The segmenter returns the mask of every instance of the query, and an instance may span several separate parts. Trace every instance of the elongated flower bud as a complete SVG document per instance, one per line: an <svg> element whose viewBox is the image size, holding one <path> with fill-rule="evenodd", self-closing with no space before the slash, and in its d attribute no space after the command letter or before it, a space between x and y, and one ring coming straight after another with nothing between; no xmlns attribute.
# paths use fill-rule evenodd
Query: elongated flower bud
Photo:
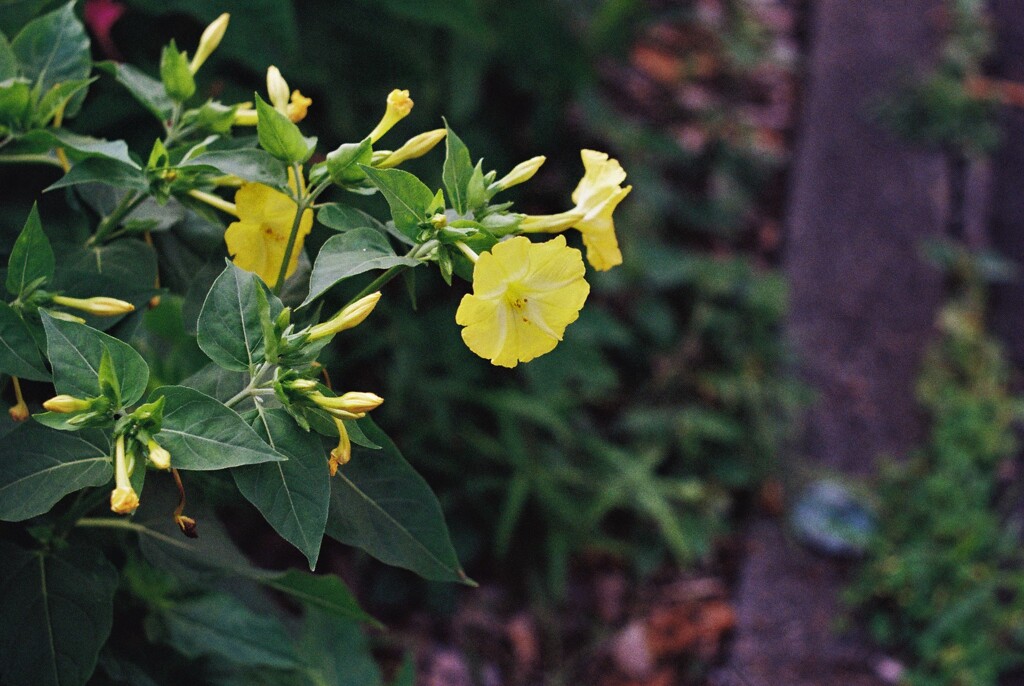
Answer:
<svg viewBox="0 0 1024 686"><path fill-rule="evenodd" d="M258 121L257 111L251 107L249 108L240 108L236 110L232 124L236 126L256 126Z"/></svg>
<svg viewBox="0 0 1024 686"><path fill-rule="evenodd" d="M332 413L339 411L351 416L341 418L355 419L360 418L383 403L383 398L372 393L364 392L348 392L341 396L335 397L329 397L319 393L310 393L309 398L320 407Z"/></svg>
<svg viewBox="0 0 1024 686"><path fill-rule="evenodd" d="M355 327L367 318L376 306L381 296L381 292L377 291L366 296L347 306L329 320L311 327L308 332L310 341L333 335L341 331Z"/></svg>
<svg viewBox="0 0 1024 686"><path fill-rule="evenodd" d="M139 505L139 499L132 486L130 480L125 453L125 437L121 435L116 438L115 449L115 488L111 493L111 510L118 514L132 514Z"/></svg>
<svg viewBox="0 0 1024 686"><path fill-rule="evenodd" d="M547 233L557 233L573 226L584 218L585 214L581 212L569 211L557 214L549 215L527 215L521 223L520 228L523 232L528 233L546 232Z"/></svg>
<svg viewBox="0 0 1024 686"><path fill-rule="evenodd" d="M329 461L329 468L331 476L335 476L339 467L348 463L351 458L351 442L346 428L343 421L336 418L334 422L339 433L339 444L331 451Z"/></svg>
<svg viewBox="0 0 1024 686"><path fill-rule="evenodd" d="M294 390L307 392L317 390L318 384L315 380L309 379L295 379L285 383L286 386Z"/></svg>
<svg viewBox="0 0 1024 686"><path fill-rule="evenodd" d="M157 443L154 439L150 439L147 443L148 457L149 461L155 468L163 470L169 470L171 465L171 456L169 452Z"/></svg>
<svg viewBox="0 0 1024 686"><path fill-rule="evenodd" d="M51 412L60 413L71 413L78 412L89 409L92 405L92 401L64 394L53 397L43 403L43 408Z"/></svg>
<svg viewBox="0 0 1024 686"><path fill-rule="evenodd" d="M84 318L73 315L69 313L58 310L52 310L46 309L46 313L52 317L59 320L72 322L80 324L85 324L86 320Z"/></svg>
<svg viewBox="0 0 1024 686"><path fill-rule="evenodd" d="M131 303L111 297L99 296L84 299L58 295L52 297L52 303L77 309L96 316L114 316L134 311L135 307Z"/></svg>
<svg viewBox="0 0 1024 686"><path fill-rule="evenodd" d="M219 45L227 29L230 18L229 13L223 13L216 19L206 27L200 39L196 52L191 61L189 67L191 71L194 75L207 59L216 49Z"/></svg>
<svg viewBox="0 0 1024 686"><path fill-rule="evenodd" d="M405 161L421 157L431 150L445 138L447 133L445 129L436 129L419 134L410 139L399 148L385 158L374 165L379 168L391 168L397 166Z"/></svg>
<svg viewBox="0 0 1024 686"><path fill-rule="evenodd" d="M409 90L394 89L387 97L387 105L385 113L380 121L368 136L374 143L387 132L399 121L407 116L411 111L415 102L409 97Z"/></svg>
<svg viewBox="0 0 1024 686"><path fill-rule="evenodd" d="M544 163L547 157L541 156L536 156L517 165L507 174L493 184L492 188L496 191L502 191L514 186L525 182L532 178Z"/></svg>
<svg viewBox="0 0 1024 686"><path fill-rule="evenodd" d="M267 70L266 78L267 82L267 90L269 98L275 109L279 112L287 116L290 96L289 88L279 69L275 66L271 65Z"/></svg>

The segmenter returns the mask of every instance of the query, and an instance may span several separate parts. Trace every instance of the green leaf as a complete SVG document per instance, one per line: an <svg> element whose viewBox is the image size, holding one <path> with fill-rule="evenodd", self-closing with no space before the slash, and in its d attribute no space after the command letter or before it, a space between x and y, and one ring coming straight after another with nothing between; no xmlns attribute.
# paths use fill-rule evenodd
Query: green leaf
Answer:
<svg viewBox="0 0 1024 686"><path fill-rule="evenodd" d="M340 232L344 232L358 228L374 228L383 233L385 229L383 224L375 218L363 211L347 205L336 203L331 203L321 208L317 214L318 222L330 229Z"/></svg>
<svg viewBox="0 0 1024 686"><path fill-rule="evenodd" d="M438 501L427 484L404 459L392 441L367 418L359 422L367 437L384 447L381 451L371 452L354 446L352 460L340 468L332 481L331 505L326 533L340 542L360 548L385 563L408 569L430 580L471 583L461 569L449 536Z"/></svg>
<svg viewBox="0 0 1024 686"><path fill-rule="evenodd" d="M189 659L207 657L226 660L236 664L286 668L298 666L298 661L289 638L280 622L272 616L255 613L232 596L224 594L210 594L198 598L175 603L161 610L160 616L167 631L166 641Z"/></svg>
<svg viewBox="0 0 1024 686"><path fill-rule="evenodd" d="M373 270L382 270L401 265L415 267L421 263L416 259L396 255L385 236L372 228L358 228L330 238L322 247L316 259L310 278L309 293L302 305L307 305L342 280Z"/></svg>
<svg viewBox="0 0 1024 686"><path fill-rule="evenodd" d="M36 343L28 326L11 306L0 300L0 373L38 381L49 381L50 377Z"/></svg>
<svg viewBox="0 0 1024 686"><path fill-rule="evenodd" d="M27 220L12 249L9 260L6 286L9 292L20 297L33 282L48 281L53 277L55 264L54 255L48 239L43 231L37 206L34 202Z"/></svg>
<svg viewBox="0 0 1024 686"><path fill-rule="evenodd" d="M330 497L330 478L325 451L318 435L302 431L284 409L272 409L258 413L253 422L253 427L263 440L280 453L288 457L288 461L238 467L231 471L239 490L263 515L269 524L285 539L291 543L306 556L311 569L315 568L325 528Z"/></svg>
<svg viewBox="0 0 1024 686"><path fill-rule="evenodd" d="M5 541L0 543L0 582L4 591L0 596L0 615L6 619L0 625L0 682L8 686L83 686L94 671L99 650L106 641L112 627L113 597L118 584L118 572L97 549L76 545L48 555L40 551L26 551Z"/></svg>
<svg viewBox="0 0 1024 686"><path fill-rule="evenodd" d="M369 640L358 623L347 621L340 621L324 612L310 609L305 614L305 619L300 639L297 647L303 662L310 671L313 682L321 686L381 686L383 682L380 668L372 656Z"/></svg>
<svg viewBox="0 0 1024 686"><path fill-rule="evenodd" d="M32 101L31 84L25 79L12 79L0 85L0 130L9 129L19 130L31 127Z"/></svg>
<svg viewBox="0 0 1024 686"><path fill-rule="evenodd" d="M279 298L267 292L266 287L255 274L241 269L229 263L210 289L198 319L198 345L212 360L225 369L237 371L252 371L264 358L264 333L260 324L257 289L263 289L271 308L271 318L276 318L283 308Z"/></svg>
<svg viewBox="0 0 1024 686"><path fill-rule="evenodd" d="M88 158L107 158L124 164L135 169L142 169L130 156L127 145L123 140L111 141L79 134L63 129L48 128L30 131L19 139L19 143L35 148L39 152L45 152L58 147L63 148L71 160L76 162Z"/></svg>
<svg viewBox="0 0 1024 686"><path fill-rule="evenodd" d="M73 433L57 431L32 422L21 425L0 439L0 453L3 457L3 467L0 471L0 520L21 521L45 513L65 495L86 487L102 486L110 481L112 474L109 440L102 431L88 429Z"/></svg>
<svg viewBox="0 0 1024 686"><path fill-rule="evenodd" d="M0 28L0 82L16 77L18 74L18 69L17 58L12 49L10 43ZM5 11L8 11L5 7Z"/></svg>
<svg viewBox="0 0 1024 686"><path fill-rule="evenodd" d="M259 94L255 94L257 114L257 132L260 146L275 157L288 163L303 163L311 157L316 145L316 138L305 138L298 127L286 117L264 101Z"/></svg>
<svg viewBox="0 0 1024 686"><path fill-rule="evenodd" d="M268 587L286 594L310 607L315 607L336 617L370 623L375 626L383 628L379 622L362 610L352 593L339 577L332 575L313 575L292 569L278 575L262 575L261 582Z"/></svg>
<svg viewBox="0 0 1024 686"><path fill-rule="evenodd" d="M464 214L469 210L468 199L470 181L474 170L469 151L465 145L445 121L447 133L446 138L446 157L443 167L442 179L451 201L458 214Z"/></svg>
<svg viewBox="0 0 1024 686"><path fill-rule="evenodd" d="M361 166L370 181L381 191L388 203L397 229L406 236L414 239L419 230L419 224L425 220L427 212L434 199L434 193L414 175L400 169L386 169L380 170L365 166Z"/></svg>
<svg viewBox="0 0 1024 686"><path fill-rule="evenodd" d="M53 367L54 385L58 393L67 394L83 398L95 397L101 393L99 379L100 365L105 352L110 355L112 371L120 383L120 394L123 405L128 406L136 402L145 392L149 376L148 364L130 345L85 325L56 319L44 313L40 313L47 340L47 354Z"/></svg>
<svg viewBox="0 0 1024 686"><path fill-rule="evenodd" d="M77 163L62 177L43 191L49 191L85 183L99 183L118 188L145 192L149 190L149 183L144 172L135 166L114 159L102 157L91 157Z"/></svg>
<svg viewBox="0 0 1024 686"><path fill-rule="evenodd" d="M112 62L98 62L98 68L114 76L118 83L125 87L134 98L162 122L168 120L173 110L173 102L167 94L161 82L147 75L132 65Z"/></svg>
<svg viewBox="0 0 1024 686"><path fill-rule="evenodd" d="M56 245L56 252L61 255L60 268L55 275L53 285L55 289L76 297L87 297L98 294L122 299L133 303L137 309L135 315L139 315L154 293L154 282L157 271L157 262L155 250L140 239L121 239L103 245L83 246ZM75 315L84 316L88 325L100 330L106 330L121 321L125 315L114 317L97 317L76 310ZM131 217L137 216L147 206L143 204Z"/></svg>
<svg viewBox="0 0 1024 686"><path fill-rule="evenodd" d="M247 181L262 183L277 188L283 188L287 182L287 174L282 162L263 150L250 148L248 149L228 150L205 152L180 164L183 168L203 166L209 167L222 175L234 175Z"/></svg>
<svg viewBox="0 0 1024 686"><path fill-rule="evenodd" d="M79 93L83 94L88 87L98 77L92 77L67 81L56 84L40 99L35 109L33 119L35 126L44 127L49 125L58 112L63 108Z"/></svg>
<svg viewBox="0 0 1024 686"><path fill-rule="evenodd" d="M239 415L218 401L196 390L179 386L167 386L156 389L150 397L151 402L160 397L166 397L162 429L156 436L157 441L171 453L173 466L186 470L214 470L286 459L263 441Z"/></svg>
<svg viewBox="0 0 1024 686"><path fill-rule="evenodd" d="M73 1L28 23L13 39L11 47L22 68L22 74L33 81L37 92L46 93L58 83L88 78L91 68L90 42L85 29L74 13L75 2ZM65 112L68 117L74 116L80 107L85 95L84 91L80 91L67 106Z"/></svg>

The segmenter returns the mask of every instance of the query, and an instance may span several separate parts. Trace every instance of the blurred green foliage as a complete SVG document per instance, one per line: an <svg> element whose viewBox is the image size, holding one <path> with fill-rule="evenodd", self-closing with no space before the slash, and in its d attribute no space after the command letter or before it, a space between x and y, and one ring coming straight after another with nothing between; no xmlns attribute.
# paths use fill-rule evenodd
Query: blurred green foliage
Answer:
<svg viewBox="0 0 1024 686"><path fill-rule="evenodd" d="M929 416L930 432L927 442L909 462L886 464L879 481L880 529L870 545L867 559L846 597L860 611L874 640L907 657L905 683L915 686L982 686L999 684L1001 676L1024 663L1024 634L1021 629L1024 612L1024 576L1019 541L1020 523L999 505L1008 503L1007 485L1018 445L1013 426L1024 417L1024 400L1009 393L1007 361L1002 347L986 332L984 320L984 277L993 275L993 259L946 246L932 252L942 258L956 283L955 293L937 317L942 334L929 351L918 387L921 404Z"/></svg>

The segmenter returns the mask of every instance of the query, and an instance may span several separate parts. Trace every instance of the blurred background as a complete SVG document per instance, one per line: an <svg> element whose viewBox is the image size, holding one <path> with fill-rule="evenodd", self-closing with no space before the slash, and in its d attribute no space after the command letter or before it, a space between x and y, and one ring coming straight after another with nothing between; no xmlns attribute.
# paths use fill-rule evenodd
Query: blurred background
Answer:
<svg viewBox="0 0 1024 686"><path fill-rule="evenodd" d="M225 102L250 101L272 63L314 103L303 126L328 150L371 129L391 88L409 88L416 103L407 132L439 127L443 115L488 168L505 169L541 153L548 162L515 199L520 212L561 212L581 173L580 148L606 150L625 167L634 190L615 215L625 264L592 279L589 305L557 350L512 372L491 367L464 348L452 319L458 300L438 279L419 279L415 317L404 299L391 297L329 363L344 374L343 386L375 388L388 400L374 415L439 495L464 567L482 585L476 591L429 583L331 543L319 570L340 573L391 631L369 637L385 668L412 649L424 685L594 684L598 686L908 684L923 686L1024 683L1024 575L1020 556L1021 496L1015 432L1022 410L1017 369L1024 363L1024 294L1016 264L1024 255L1024 14L1010 0L516 0L220 0L84 0L96 59L128 60L152 75L169 38L190 46L218 13L231 12L231 29L200 77L200 90ZM75 122L76 130L148 149L157 127L112 79L102 78ZM262 566L302 565L302 558L249 511L239 511L228 527ZM50 1L0 1L0 27L8 36ZM0 169L0 182L37 196L54 172ZM3 231L15 235L27 206L0 207ZM189 348L179 344L165 374L182 376ZM428 156L415 170L440 175L440 161ZM147 336L172 339L186 334L151 326ZM379 197L352 201L380 210ZM329 237L313 229L312 248Z"/></svg>

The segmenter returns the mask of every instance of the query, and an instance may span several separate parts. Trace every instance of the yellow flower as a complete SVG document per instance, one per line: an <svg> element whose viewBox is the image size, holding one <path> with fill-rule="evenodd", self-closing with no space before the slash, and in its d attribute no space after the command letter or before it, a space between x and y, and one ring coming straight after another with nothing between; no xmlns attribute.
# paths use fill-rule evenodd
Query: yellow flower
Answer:
<svg viewBox="0 0 1024 686"><path fill-rule="evenodd" d="M330 475L335 476L339 467L348 463L351 458L351 443L350 438L344 423L341 419L335 417L334 421L339 434L339 443L330 453L330 457L328 462Z"/></svg>
<svg viewBox="0 0 1024 686"><path fill-rule="evenodd" d="M230 224L225 233L226 244L236 266L255 273L267 283L273 285L277 278L289 238L297 207L295 203L289 196L266 185L255 183L244 183L235 195L235 209L239 220ZM286 273L286 278L295 272L305 237L310 232L313 222L313 210L306 210L301 217L295 244ZM295 189L295 177L290 174L290 186Z"/></svg>
<svg viewBox="0 0 1024 686"><path fill-rule="evenodd" d="M464 296L456 314L456 322L463 326L462 338L473 352L497 365L511 368L551 351L562 338L565 328L576 319L589 293L589 284L584 280L585 269L580 251L567 247L564 237L560 236L544 243L534 243L521 236L496 244L490 253L483 253L476 263L473 275L473 294Z"/></svg>
<svg viewBox="0 0 1024 686"><path fill-rule="evenodd" d="M309 107L313 102L311 98L302 95L298 89L292 91L290 101L286 108L287 117L294 123L298 123L306 117Z"/></svg>
<svg viewBox="0 0 1024 686"><path fill-rule="evenodd" d="M386 111L382 118L369 135L371 141L375 143L399 121L407 116L412 110L414 103L407 90L394 89L388 94L386 102Z"/></svg>
<svg viewBox="0 0 1024 686"><path fill-rule="evenodd" d="M611 158L605 153L583 149L581 155L585 169L585 174L571 196L575 206L572 210L555 215L528 216L521 225L521 230L528 233L537 232L558 232L570 227L577 228L581 232L587 251L587 260L596 270L605 271L623 262L615 232L612 215L616 207L631 192L632 186L621 187L627 175L617 160ZM582 219L575 218L581 214Z"/></svg>

